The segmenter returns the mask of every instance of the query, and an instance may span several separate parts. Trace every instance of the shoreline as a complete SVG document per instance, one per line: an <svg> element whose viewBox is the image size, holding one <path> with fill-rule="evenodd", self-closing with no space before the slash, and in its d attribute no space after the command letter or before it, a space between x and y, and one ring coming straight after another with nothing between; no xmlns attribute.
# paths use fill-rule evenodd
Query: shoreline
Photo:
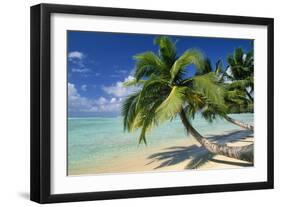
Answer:
<svg viewBox="0 0 281 207"><path fill-rule="evenodd" d="M160 146L156 146L141 148L134 152L124 155L114 155L111 159L104 161L103 166L88 166L82 169L70 169L67 176L99 175L123 173L139 173L152 172L175 171L180 171L194 169L206 170L213 169L223 169L247 167L253 166L248 162L226 157L221 155L211 155L206 150L199 146L197 142L194 139L186 138L181 140L172 140L171 142L162 144ZM235 131L213 136L207 136L212 140L223 144L226 143L230 146L245 146L254 143L253 132L246 130L235 130Z"/></svg>

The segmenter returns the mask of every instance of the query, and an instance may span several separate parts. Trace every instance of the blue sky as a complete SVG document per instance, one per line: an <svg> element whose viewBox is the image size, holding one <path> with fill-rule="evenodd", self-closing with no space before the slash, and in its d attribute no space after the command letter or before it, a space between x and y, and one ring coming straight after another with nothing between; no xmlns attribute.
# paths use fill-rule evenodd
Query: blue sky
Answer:
<svg viewBox="0 0 281 207"><path fill-rule="evenodd" d="M130 34L114 33L92 32L68 31L67 55L68 67L68 113L70 117L83 116L94 116L98 117L109 116L118 116L120 113L120 108L122 100L135 89L130 89L122 87L122 82L131 79L134 68L135 61L133 59L134 55L147 51L159 52L157 46L152 43L156 35ZM227 55L232 54L235 48L240 47L248 52L252 47L251 40L196 37L170 36L172 40L176 41L178 56L186 50L190 48L195 48L200 50L207 58L208 56L214 65L217 60L222 59L224 67L227 65L226 60ZM194 74L194 70L191 66L190 71L190 75Z"/></svg>

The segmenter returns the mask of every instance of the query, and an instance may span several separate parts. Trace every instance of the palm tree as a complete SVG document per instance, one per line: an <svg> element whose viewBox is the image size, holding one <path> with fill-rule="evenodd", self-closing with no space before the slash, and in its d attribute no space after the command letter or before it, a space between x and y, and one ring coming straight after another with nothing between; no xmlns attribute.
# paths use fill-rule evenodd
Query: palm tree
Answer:
<svg viewBox="0 0 281 207"><path fill-rule="evenodd" d="M146 145L146 133L154 127L163 122L174 118L179 115L184 126L187 132L191 134L200 144L210 152L214 154L218 154L251 162L253 161L253 145L238 147L232 147L211 142L200 134L192 125L190 121L198 111L204 107L206 102L212 103L212 106L219 107L221 112L225 106L223 96L223 89L216 83L217 77L213 71L209 73L188 78L185 78L186 67L192 64L198 69L202 68L203 60L202 56L200 52L192 49L185 51L181 56L177 56L175 43L166 37L157 37L154 42L159 46L159 55L152 52L146 52L135 56L136 64L136 69L134 75L135 79L126 83L125 86L137 86L141 89L127 97L123 104L122 110L124 129L130 132L140 128L139 143L144 142Z"/></svg>
<svg viewBox="0 0 281 207"><path fill-rule="evenodd" d="M252 50L247 53L244 52L241 48L237 48L232 55L229 55L227 59L229 66L226 71L228 72L227 77L230 81L238 81L239 84L245 92L248 98L253 102L254 100L253 96L251 95L254 90L254 82L253 78L254 72L254 63L253 50Z"/></svg>
<svg viewBox="0 0 281 207"><path fill-rule="evenodd" d="M250 130L254 130L253 126L234 119L227 115L228 112L233 110L241 112L240 111L241 106L246 107L252 105L252 101L246 98L247 95L246 90L247 87L252 86L248 80L234 80L230 82L223 77L228 74L224 71L222 71L222 64L220 60L216 62L214 70L212 67L211 62L207 57L202 65L202 69L196 72L196 75L200 75L207 74L213 71L218 77L220 83L224 88L224 100L227 110L222 110L224 111L218 112L219 108L218 108L210 103L206 103L206 107L203 109L202 113L205 117L205 118L210 120L214 119L216 115L218 115L228 121L243 128Z"/></svg>

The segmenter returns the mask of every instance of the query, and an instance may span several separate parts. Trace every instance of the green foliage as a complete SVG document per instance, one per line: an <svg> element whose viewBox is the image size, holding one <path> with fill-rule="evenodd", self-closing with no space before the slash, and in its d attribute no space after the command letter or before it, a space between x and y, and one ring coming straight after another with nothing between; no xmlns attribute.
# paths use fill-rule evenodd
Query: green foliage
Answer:
<svg viewBox="0 0 281 207"><path fill-rule="evenodd" d="M169 67L173 64L176 59L176 48L175 43L171 41L168 37L162 36L158 36L160 37L155 38L154 43L159 46L159 55L164 63Z"/></svg>
<svg viewBox="0 0 281 207"><path fill-rule="evenodd" d="M141 86L147 81L145 80L138 80L134 78L133 80L129 80L123 83L124 88L125 87L136 86Z"/></svg>
<svg viewBox="0 0 281 207"><path fill-rule="evenodd" d="M209 58L205 58L207 59L204 59L202 65L201 63L201 67L200 70L196 71L196 75L202 75L207 73L212 72L212 68L210 59Z"/></svg>
<svg viewBox="0 0 281 207"><path fill-rule="evenodd" d="M218 84L218 79L214 72L211 72L203 75L199 75L192 78L193 86L194 90L195 90L201 93L206 97L207 101L211 102L212 103L217 103L215 104L220 105L224 104L224 91L222 87Z"/></svg>
<svg viewBox="0 0 281 207"><path fill-rule="evenodd" d="M248 77L250 78L247 78L243 80L237 80L230 83L229 83L227 87L229 90L234 89L238 89L243 90L248 87L252 87L254 82L253 79L253 77Z"/></svg>
<svg viewBox="0 0 281 207"><path fill-rule="evenodd" d="M227 113L235 111L237 113L241 108L241 112L248 108L246 111L252 111L251 107L246 107L253 103L253 100L248 91L249 87L253 92L254 87L253 72L253 50L248 53L244 53L242 49L239 48L234 51L233 55L228 56L228 61L229 65L226 71L222 69L222 64L220 60L216 62L214 70L210 61L205 58L203 68L200 72L196 72L196 76L211 73L208 71L214 71L214 72L218 79L215 82L221 86L219 87L224 89L222 96L224 100L224 105L216 104L215 100L211 103L206 102L205 108L201 109L201 113L207 121L211 121L217 116L223 117Z"/></svg>
<svg viewBox="0 0 281 207"><path fill-rule="evenodd" d="M172 67L170 72L171 74L171 78L170 82L175 82L175 79L182 79L183 72L186 66L193 64L195 65L198 70L201 68L204 63L202 55L199 51L192 49L185 51L183 55L178 58L174 63Z"/></svg>
<svg viewBox="0 0 281 207"><path fill-rule="evenodd" d="M254 105L252 104L246 104L242 105L233 105L229 106L228 111L228 113L234 114L245 113L254 113Z"/></svg>
<svg viewBox="0 0 281 207"><path fill-rule="evenodd" d="M146 137L146 133L150 130L159 123L158 122L156 115L156 110L159 106L162 103L158 101L154 103L150 109L145 108L141 111L142 117L140 121L141 133L139 137L139 139L138 143L145 142L143 143L147 144Z"/></svg>
<svg viewBox="0 0 281 207"><path fill-rule="evenodd" d="M228 63L230 67L231 71L232 74L230 78L233 80L242 80L253 76L254 70L254 66L253 51L251 51L248 53L244 53L242 49L241 48L237 48L234 52L233 55L228 56L227 59Z"/></svg>
<svg viewBox="0 0 281 207"><path fill-rule="evenodd" d="M146 52L134 56L134 58L136 61L136 69L134 75L137 81L141 79L142 78L148 77L152 74L160 75L161 74L165 73L165 65L157 55L152 52Z"/></svg>
<svg viewBox="0 0 281 207"><path fill-rule="evenodd" d="M254 74L254 63L253 50L247 53L243 52L244 51L240 48L239 48L234 51L233 55L228 56L227 60L229 65L229 69L231 73L232 74L228 75L228 79L232 81L231 89L236 88L234 89L243 90L249 100L249 101L253 103L254 99L251 94L254 90L254 82L253 78ZM250 92L248 91L250 88Z"/></svg>
<svg viewBox="0 0 281 207"><path fill-rule="evenodd" d="M152 74L150 79L143 81L142 89L138 92L127 97L123 103L123 112L122 114L124 118L124 129L130 132L140 128L141 130L139 139L139 143L143 142L146 143L146 135L147 131L151 130L158 122L156 115L156 110L165 98L162 93L166 94L165 90L166 91L170 90L167 82L164 80Z"/></svg>
<svg viewBox="0 0 281 207"><path fill-rule="evenodd" d="M233 74L240 75L238 80L235 75L230 77L223 71L221 60L217 61L214 70L209 59L204 59L202 54L198 51L193 49L186 50L182 55L177 57L175 43L171 41L168 37L161 36L155 39L154 43L159 46L159 53L147 52L139 54L134 57L136 61L134 79L123 84L127 87L134 86L138 86L140 90L130 95L123 101L122 112L124 123L124 130L130 132L140 128L139 144L142 142L147 143L146 136L148 132L160 123L175 118L180 111L184 110L188 119L193 119L196 113L200 113L206 120L211 122L217 117L224 117L227 113L240 110L243 107L251 111L249 98L247 98L247 92L244 88L253 87L253 62L252 53L244 54L241 49L237 49L232 56L228 56L228 61L232 71L237 70ZM195 65L197 71L194 77L184 79L184 75L189 65ZM228 77L231 81L225 82L223 77ZM244 76L238 73L243 73ZM245 73L240 71L247 71ZM237 106L240 106L239 110Z"/></svg>
<svg viewBox="0 0 281 207"><path fill-rule="evenodd" d="M163 101L156 111L157 118L161 121L165 121L173 118L179 113L183 106L186 101L186 93L188 92L188 88L186 87L184 87L174 86L171 91L167 98Z"/></svg>
<svg viewBox="0 0 281 207"><path fill-rule="evenodd" d="M218 60L216 63L215 73L218 77L222 72L222 64L221 60Z"/></svg>
<svg viewBox="0 0 281 207"><path fill-rule="evenodd" d="M133 130L133 125L137 116L137 109L136 111L137 103L138 99L140 95L140 91L135 93L134 93L127 97L123 103L122 108L123 124L124 130L128 130L129 132Z"/></svg>

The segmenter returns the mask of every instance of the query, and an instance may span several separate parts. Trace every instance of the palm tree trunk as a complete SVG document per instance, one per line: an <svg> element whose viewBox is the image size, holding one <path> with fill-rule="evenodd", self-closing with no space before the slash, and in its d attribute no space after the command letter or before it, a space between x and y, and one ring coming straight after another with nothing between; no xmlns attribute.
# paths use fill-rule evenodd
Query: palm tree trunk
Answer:
<svg viewBox="0 0 281 207"><path fill-rule="evenodd" d="M246 146L236 147L232 147L215 143L210 142L207 138L204 137L191 125L189 121L186 117L184 110L182 109L180 113L180 117L183 124L188 132L205 148L211 153L216 154L223 155L228 157L246 161L251 162L253 162L253 144Z"/></svg>
<svg viewBox="0 0 281 207"><path fill-rule="evenodd" d="M252 125L246 124L237 120L233 119L230 117L226 115L227 116L224 116L225 119L230 122L236 125L245 129L252 130L253 132L254 128Z"/></svg>

